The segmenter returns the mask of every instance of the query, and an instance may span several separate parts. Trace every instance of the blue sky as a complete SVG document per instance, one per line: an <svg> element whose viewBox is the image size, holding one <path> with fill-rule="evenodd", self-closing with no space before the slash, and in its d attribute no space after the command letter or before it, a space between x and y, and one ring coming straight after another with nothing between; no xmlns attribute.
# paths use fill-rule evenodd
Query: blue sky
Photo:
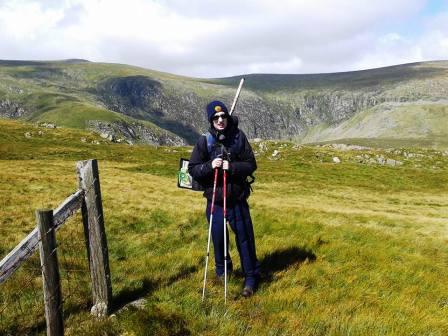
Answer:
<svg viewBox="0 0 448 336"><path fill-rule="evenodd" d="M422 9L414 14L414 16L410 17L405 21L401 23L397 30L402 34L410 38L415 37L425 32L426 25L435 17L437 17L441 14L448 12L448 0L431 0L423 2Z"/></svg>
<svg viewBox="0 0 448 336"><path fill-rule="evenodd" d="M428 1L424 8L424 10L422 13L423 16L428 16L435 15L440 12L442 11L446 11L448 8L448 2L445 0L432 0Z"/></svg>
<svg viewBox="0 0 448 336"><path fill-rule="evenodd" d="M140 0L0 0L0 59L52 60L70 58L81 58L99 62L124 63L167 72L198 77L219 77L251 73L311 73L349 71L420 61L448 59L448 0L378 0L374 1L324 0Z"/></svg>

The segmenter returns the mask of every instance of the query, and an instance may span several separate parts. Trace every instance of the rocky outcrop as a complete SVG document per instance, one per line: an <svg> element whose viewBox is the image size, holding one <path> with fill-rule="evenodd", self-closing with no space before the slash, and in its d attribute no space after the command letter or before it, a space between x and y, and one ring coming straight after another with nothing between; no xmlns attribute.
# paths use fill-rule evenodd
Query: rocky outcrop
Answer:
<svg viewBox="0 0 448 336"><path fill-rule="evenodd" d="M357 112L363 109L371 107L385 100L369 93L359 92L347 93L349 92L329 92L321 94L305 94L299 102L299 105L296 109L296 114L299 120L302 119L307 124L314 125L321 122L332 123L337 123L346 120L351 117Z"/></svg>
<svg viewBox="0 0 448 336"><path fill-rule="evenodd" d="M0 117L15 118L13 119L19 118L25 115L26 114L26 110L17 103L11 101L7 99L3 100L0 100Z"/></svg>
<svg viewBox="0 0 448 336"><path fill-rule="evenodd" d="M114 142L126 142L130 144L139 143L154 145L160 145L181 146L186 144L183 139L165 130L154 130L137 122L127 123L123 121L116 121L110 122L95 120L89 120L87 127L99 134L104 138Z"/></svg>

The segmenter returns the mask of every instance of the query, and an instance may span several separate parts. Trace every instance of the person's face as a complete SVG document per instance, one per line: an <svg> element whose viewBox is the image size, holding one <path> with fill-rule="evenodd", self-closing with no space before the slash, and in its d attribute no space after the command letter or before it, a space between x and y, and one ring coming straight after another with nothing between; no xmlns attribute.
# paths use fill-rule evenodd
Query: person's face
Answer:
<svg viewBox="0 0 448 336"><path fill-rule="evenodd" d="M223 131L227 126L228 121L227 119L227 115L223 112L217 112L219 113L215 113L212 119L214 128L219 131Z"/></svg>

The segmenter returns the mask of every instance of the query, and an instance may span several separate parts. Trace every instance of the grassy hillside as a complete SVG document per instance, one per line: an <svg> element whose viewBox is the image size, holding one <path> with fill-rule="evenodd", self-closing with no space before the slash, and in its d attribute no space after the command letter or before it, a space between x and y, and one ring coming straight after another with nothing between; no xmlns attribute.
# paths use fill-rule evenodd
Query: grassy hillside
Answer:
<svg viewBox="0 0 448 336"><path fill-rule="evenodd" d="M254 192L250 198L259 258L262 264L262 283L254 298L245 299L240 296L242 277L233 237L230 248L238 272L230 279L228 304L224 307L222 285L210 279L206 303L200 303L207 234L203 197L199 194L175 188L176 168L180 157L188 157L191 147L171 148L112 144L81 130L41 129L29 124L0 120L0 254L4 257L34 226L34 209L55 206L77 188L75 161L97 157L99 164L114 297L114 316L98 322L89 316L89 283L79 214L58 232L60 258L65 296L65 327L68 335L327 335L447 335L448 283L448 233L447 229L448 153L416 148L342 150L329 146L300 146L285 142L261 142L253 144L259 166ZM0 286L0 334L23 334L27 332L44 334L41 298L30 295L28 286L39 287L40 280L37 259ZM402 165L393 167L359 162L359 156L400 160ZM140 298L146 299L141 307L119 311L125 304ZM24 136L25 132L33 132L31 139ZM340 164L332 163L335 156L341 160Z"/></svg>
<svg viewBox="0 0 448 336"><path fill-rule="evenodd" d="M84 62L77 63L57 62L14 62L10 63L3 61L0 65L0 77L3 81L0 85L0 93L7 99L20 102L33 113L24 116L27 120L36 121L51 121L56 120L63 126L85 129L85 120L96 118L108 121L117 119L116 114L101 105L94 93L97 83L103 79L111 77L130 76L143 73L149 76L157 78L157 72L123 65L103 64Z"/></svg>
<svg viewBox="0 0 448 336"><path fill-rule="evenodd" d="M412 63L367 70L335 73L307 74L250 74L244 76L247 80L246 86L251 89L269 92L308 90L374 88L379 87L388 88L410 81L419 81L431 79L445 78L447 74L447 61L438 61L434 62L426 62ZM216 83L234 86L238 84L240 77L230 77L211 80L212 83Z"/></svg>
<svg viewBox="0 0 448 336"><path fill-rule="evenodd" d="M145 125L157 133L163 133L162 129L170 131L188 139L192 137L187 129L195 125L173 124L173 120L177 121L175 116L170 116L165 120L159 111L163 108L158 105L151 110L147 109L133 108L135 101L131 101L131 106L108 106L101 95L102 83L113 80L123 83L132 87L134 78L146 78L161 85L163 92L163 106L172 106L179 97L188 101L188 95L197 94L205 99L210 100L213 95L217 94L216 85L202 85L198 80L121 64L106 64L74 60L69 62L0 61L0 114L13 114L14 118L35 122L56 122L60 126L84 129L90 120L137 122L146 121ZM198 106L190 101L189 109L197 112L203 108L204 103ZM138 99L144 99L145 92L140 91L136 93ZM221 87L218 92L231 92L227 87ZM174 109L181 113L182 105ZM18 109L22 109L23 113L13 113ZM201 133L196 131L194 137ZM13 105L8 109L8 103ZM170 99L175 101L165 101ZM150 113L155 112L155 116ZM127 118L122 117L127 114Z"/></svg>
<svg viewBox="0 0 448 336"><path fill-rule="evenodd" d="M448 135L446 129L439 126L448 123L446 98L448 94L448 61L435 61L407 64L370 70L324 74L245 74L246 79L237 110L243 129L250 138L279 139L293 139L301 143L351 138L385 138L421 140L438 147ZM54 62L0 61L0 115L35 122L54 122L62 126L84 129L90 120L119 121L133 122L137 119L146 121L149 128L160 134L167 130L191 144L208 126L203 109L209 100L219 99L230 105L240 78L202 79L185 77L119 64L96 63L79 60Z"/></svg>
<svg viewBox="0 0 448 336"><path fill-rule="evenodd" d="M408 141L408 145L415 145L419 144L423 147L444 148L448 148L448 139L446 136L446 123L443 121L448 121L448 106L441 102L432 103L430 102L422 102L417 104L401 103L385 103L370 109L365 110L346 121L336 126L320 125L310 129L306 135L300 140L303 142L318 142L322 140L331 141L342 139L363 138L390 140L393 147L394 140Z"/></svg>

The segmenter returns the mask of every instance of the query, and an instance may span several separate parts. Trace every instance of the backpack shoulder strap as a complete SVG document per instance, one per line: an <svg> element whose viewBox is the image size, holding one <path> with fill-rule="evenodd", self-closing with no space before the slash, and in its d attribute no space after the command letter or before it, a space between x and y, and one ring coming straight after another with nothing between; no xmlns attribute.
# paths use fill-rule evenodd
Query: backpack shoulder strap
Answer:
<svg viewBox="0 0 448 336"><path fill-rule="evenodd" d="M207 142L207 150L209 155L211 155L211 154L213 147L214 146L216 141L212 134L209 132L208 132L204 134L206 138Z"/></svg>

